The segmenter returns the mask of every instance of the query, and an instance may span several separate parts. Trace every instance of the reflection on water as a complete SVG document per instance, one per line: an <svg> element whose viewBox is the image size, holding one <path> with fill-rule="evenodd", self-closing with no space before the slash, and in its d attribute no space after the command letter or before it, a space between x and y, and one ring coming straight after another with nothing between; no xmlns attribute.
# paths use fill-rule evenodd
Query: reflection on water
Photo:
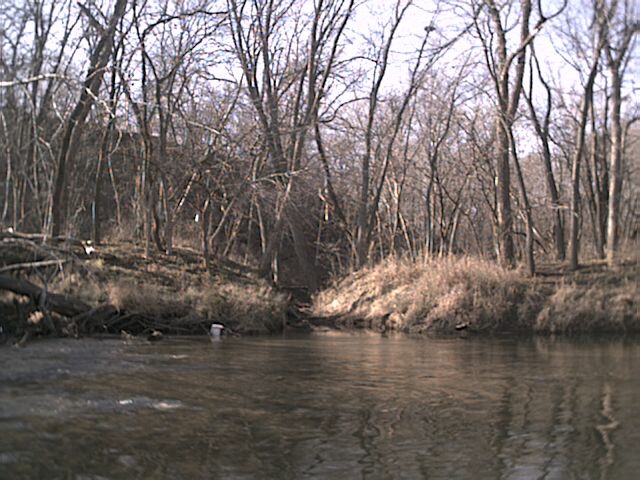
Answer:
<svg viewBox="0 0 640 480"><path fill-rule="evenodd" d="M0 348L0 478L128 479L133 478L235 478L492 479L635 479L640 471L640 376L640 342L616 340L590 341L535 339L460 339L438 340L400 336L384 337L357 335L282 338L232 338L211 344L206 339L172 340L158 344L125 344L118 340L51 341L31 344L27 349Z"/></svg>

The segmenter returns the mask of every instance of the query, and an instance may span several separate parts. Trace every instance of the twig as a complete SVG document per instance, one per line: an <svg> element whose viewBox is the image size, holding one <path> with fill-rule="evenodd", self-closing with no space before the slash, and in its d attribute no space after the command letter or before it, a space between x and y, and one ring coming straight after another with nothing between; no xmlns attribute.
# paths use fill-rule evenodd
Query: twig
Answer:
<svg viewBox="0 0 640 480"><path fill-rule="evenodd" d="M16 347L24 347L28 341L30 339L31 335L30 331L26 331L20 339L15 344Z"/></svg>
<svg viewBox="0 0 640 480"><path fill-rule="evenodd" d="M19 263L10 265L0 268L0 273L16 270L26 269L33 268L56 265L60 266L64 263L68 262L71 260L59 259L53 260L46 260L40 261Z"/></svg>

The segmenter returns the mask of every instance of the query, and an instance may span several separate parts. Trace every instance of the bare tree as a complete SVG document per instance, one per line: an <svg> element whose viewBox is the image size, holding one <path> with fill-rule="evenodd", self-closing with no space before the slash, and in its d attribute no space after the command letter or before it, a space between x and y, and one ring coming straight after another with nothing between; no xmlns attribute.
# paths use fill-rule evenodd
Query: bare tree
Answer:
<svg viewBox="0 0 640 480"><path fill-rule="evenodd" d="M53 237L61 235L67 204L66 206L65 190L68 164L72 163L75 150L74 143L95 99L98 94L104 72L110 57L113 46L113 40L119 20L125 13L127 0L117 0L112 14L106 26L102 26L85 6L83 10L91 20L91 27L98 30L99 39L91 55L90 64L78 102L67 120L59 153L52 200L52 222L51 233Z"/></svg>
<svg viewBox="0 0 640 480"><path fill-rule="evenodd" d="M512 2L500 5L492 0L484 0L484 5L487 9L490 23L489 38L483 31L480 24L480 16L476 21L476 31L483 43L486 63L493 81L496 95L496 177L497 199L497 228L500 263L505 266L513 266L515 261L512 220L510 166L510 150L512 131L522 89L527 47L549 19L555 17L564 9L564 4L550 17L538 10L538 19L533 29L529 28L532 11L532 2L528 0L520 0L520 34L518 44L510 51L508 50L507 33L508 29L501 10L512 6ZM514 81L510 77L511 67L515 63ZM495 52L491 52L490 47L495 39ZM532 251L526 258L533 259ZM528 231L534 230L530 224ZM531 249L532 241L527 242ZM523 199L527 195L523 190ZM528 269L533 270L531 263ZM525 187L521 181L521 188Z"/></svg>
<svg viewBox="0 0 640 480"><path fill-rule="evenodd" d="M366 2L351 0L111 0L102 12L93 2L34 0L4 3L0 15L0 222L15 229L92 236L96 243L114 234L144 241L147 254L170 253L184 244L200 249L210 274L238 261L278 283L303 284L309 292L317 289L330 271L337 275L392 255L424 256L473 253L494 258L510 268L521 256L533 274L540 254L551 254L577 268L580 245L613 263L621 237L634 235L639 202L635 176L636 117L626 96L638 30L637 7L631 0L583 0L579 9L559 1L550 6L530 0L465 0ZM543 53L542 40L568 40L556 53L579 73L579 85L564 76L556 85ZM476 43L482 56L449 48L460 39ZM367 33L353 22L356 12L378 24ZM533 133L540 147L537 157L520 139ZM536 37L556 17L565 20L544 39ZM451 22L451 12L463 12L464 22ZM565 221L564 205L570 196L571 215ZM410 17L419 14L427 25L419 26Z"/></svg>
<svg viewBox="0 0 640 480"><path fill-rule="evenodd" d="M544 78L540 66L539 60L535 52L533 43L530 50L531 54L529 84L529 92L525 92L525 96L534 128L542 146L542 155L547 189L553 211L553 218L554 222L553 233L557 260L564 261L566 253L564 230L564 224L559 194L552 164L550 129L553 105L552 98L552 89ZM534 69L537 75L537 80L545 91L546 103L543 117L541 120L533 104Z"/></svg>
<svg viewBox="0 0 640 480"><path fill-rule="evenodd" d="M295 1L280 4L271 0L238 1L228 0L230 26L235 50L243 70L249 97L257 115L271 162L271 175L279 192L274 211L274 221L259 268L263 275L270 276L285 224L289 226L293 239L295 253L309 290L315 291L319 284L314 258L303 230L304 215L290 200L299 196L300 171L309 128L313 126L329 75L335 61L335 48L353 9L354 2L343 0L320 0L315 3L308 25L309 37L304 42L295 26L300 24L289 18L294 12ZM294 37L288 39L284 32L288 20ZM295 51L294 46L300 46L301 51Z"/></svg>
<svg viewBox="0 0 640 480"><path fill-rule="evenodd" d="M576 139L572 162L570 213L568 256L569 267L572 271L578 268L579 245L579 234L581 214L580 197L580 170L585 144L585 135L589 110L593 97L594 84L598 71L599 62L604 40L601 23L597 17L597 13L601 7L601 0L595 0L593 6L594 16L592 25L593 43L591 56L589 62L588 71L580 106L578 121L576 129Z"/></svg>
<svg viewBox="0 0 640 480"><path fill-rule="evenodd" d="M611 139L608 218L607 223L607 260L610 265L614 264L619 241L620 213L620 204L623 178L622 151L622 134L623 128L621 120L622 88L624 69L629 56L633 41L640 30L640 20L637 15L637 2L630 0L624 0L621 5L617 0L613 0L607 5L603 5L604 9L600 14L605 18L601 20L604 24L604 50L607 65L611 80Z"/></svg>

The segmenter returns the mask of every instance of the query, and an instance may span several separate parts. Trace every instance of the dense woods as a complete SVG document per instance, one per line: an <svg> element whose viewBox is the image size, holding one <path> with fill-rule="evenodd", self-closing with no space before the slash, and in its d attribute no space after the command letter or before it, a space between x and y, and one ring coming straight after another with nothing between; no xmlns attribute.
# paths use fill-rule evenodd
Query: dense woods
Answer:
<svg viewBox="0 0 640 480"><path fill-rule="evenodd" d="M636 241L640 211L640 115L637 43L640 11L635 0L591 0L544 2L525 0L360 1L350 0L112 0L80 2L68 0L0 0L0 221L4 229L94 240L133 239L143 245L147 256L172 253L177 244L197 248L210 271L226 258L257 268L264 278L317 290L328 278L397 255L413 259L462 253L486 257L508 267L524 263L532 275L539 260L566 260L574 270L583 258L606 258L611 264Z"/></svg>

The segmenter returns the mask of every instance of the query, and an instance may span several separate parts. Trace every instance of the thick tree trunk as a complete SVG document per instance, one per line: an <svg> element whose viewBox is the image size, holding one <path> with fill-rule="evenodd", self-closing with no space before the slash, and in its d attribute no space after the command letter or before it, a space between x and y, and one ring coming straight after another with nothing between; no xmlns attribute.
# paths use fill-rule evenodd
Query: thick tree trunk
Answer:
<svg viewBox="0 0 640 480"><path fill-rule="evenodd" d="M487 64L492 72L494 79L497 98L497 109L495 129L496 137L496 152L497 234L499 262L504 267L513 267L515 263L515 256L513 240L513 223L511 207L510 162L509 148L510 144L510 134L522 90L522 83L524 72L526 47L533 38L529 33L529 24L531 12L531 0L523 0L520 27L520 45L512 54L507 54L507 31L503 25L499 8L493 0L487 0L491 22L495 30L495 59L491 60L487 55ZM510 87L509 72L513 63L516 58L515 80Z"/></svg>
<svg viewBox="0 0 640 480"><path fill-rule="evenodd" d="M513 223L511 207L510 190L509 142L507 133L501 116L499 116L497 130L496 159L497 157L496 174L497 200L497 219L498 223L497 227L500 265L509 268L514 266L515 260L513 238Z"/></svg>
<svg viewBox="0 0 640 480"><path fill-rule="evenodd" d="M102 239L102 205L101 201L102 191L102 180L105 168L105 162L110 165L110 151L109 153L111 139L115 126L117 100L117 69L115 65L111 72L109 98L109 106L107 126L103 134L99 154L95 180L92 219L92 238L95 244L99 244ZM114 65L117 60L117 50L113 54ZM117 190L115 195L117 198Z"/></svg>
<svg viewBox="0 0 640 480"><path fill-rule="evenodd" d="M572 182L570 206L569 239L568 251L569 269L575 271L578 267L578 260L579 252L578 235L580 227L581 212L580 211L580 193L579 189L580 169L581 158L582 156L583 144L579 139L572 163ZM578 126L579 131L578 136L583 138L584 127Z"/></svg>

